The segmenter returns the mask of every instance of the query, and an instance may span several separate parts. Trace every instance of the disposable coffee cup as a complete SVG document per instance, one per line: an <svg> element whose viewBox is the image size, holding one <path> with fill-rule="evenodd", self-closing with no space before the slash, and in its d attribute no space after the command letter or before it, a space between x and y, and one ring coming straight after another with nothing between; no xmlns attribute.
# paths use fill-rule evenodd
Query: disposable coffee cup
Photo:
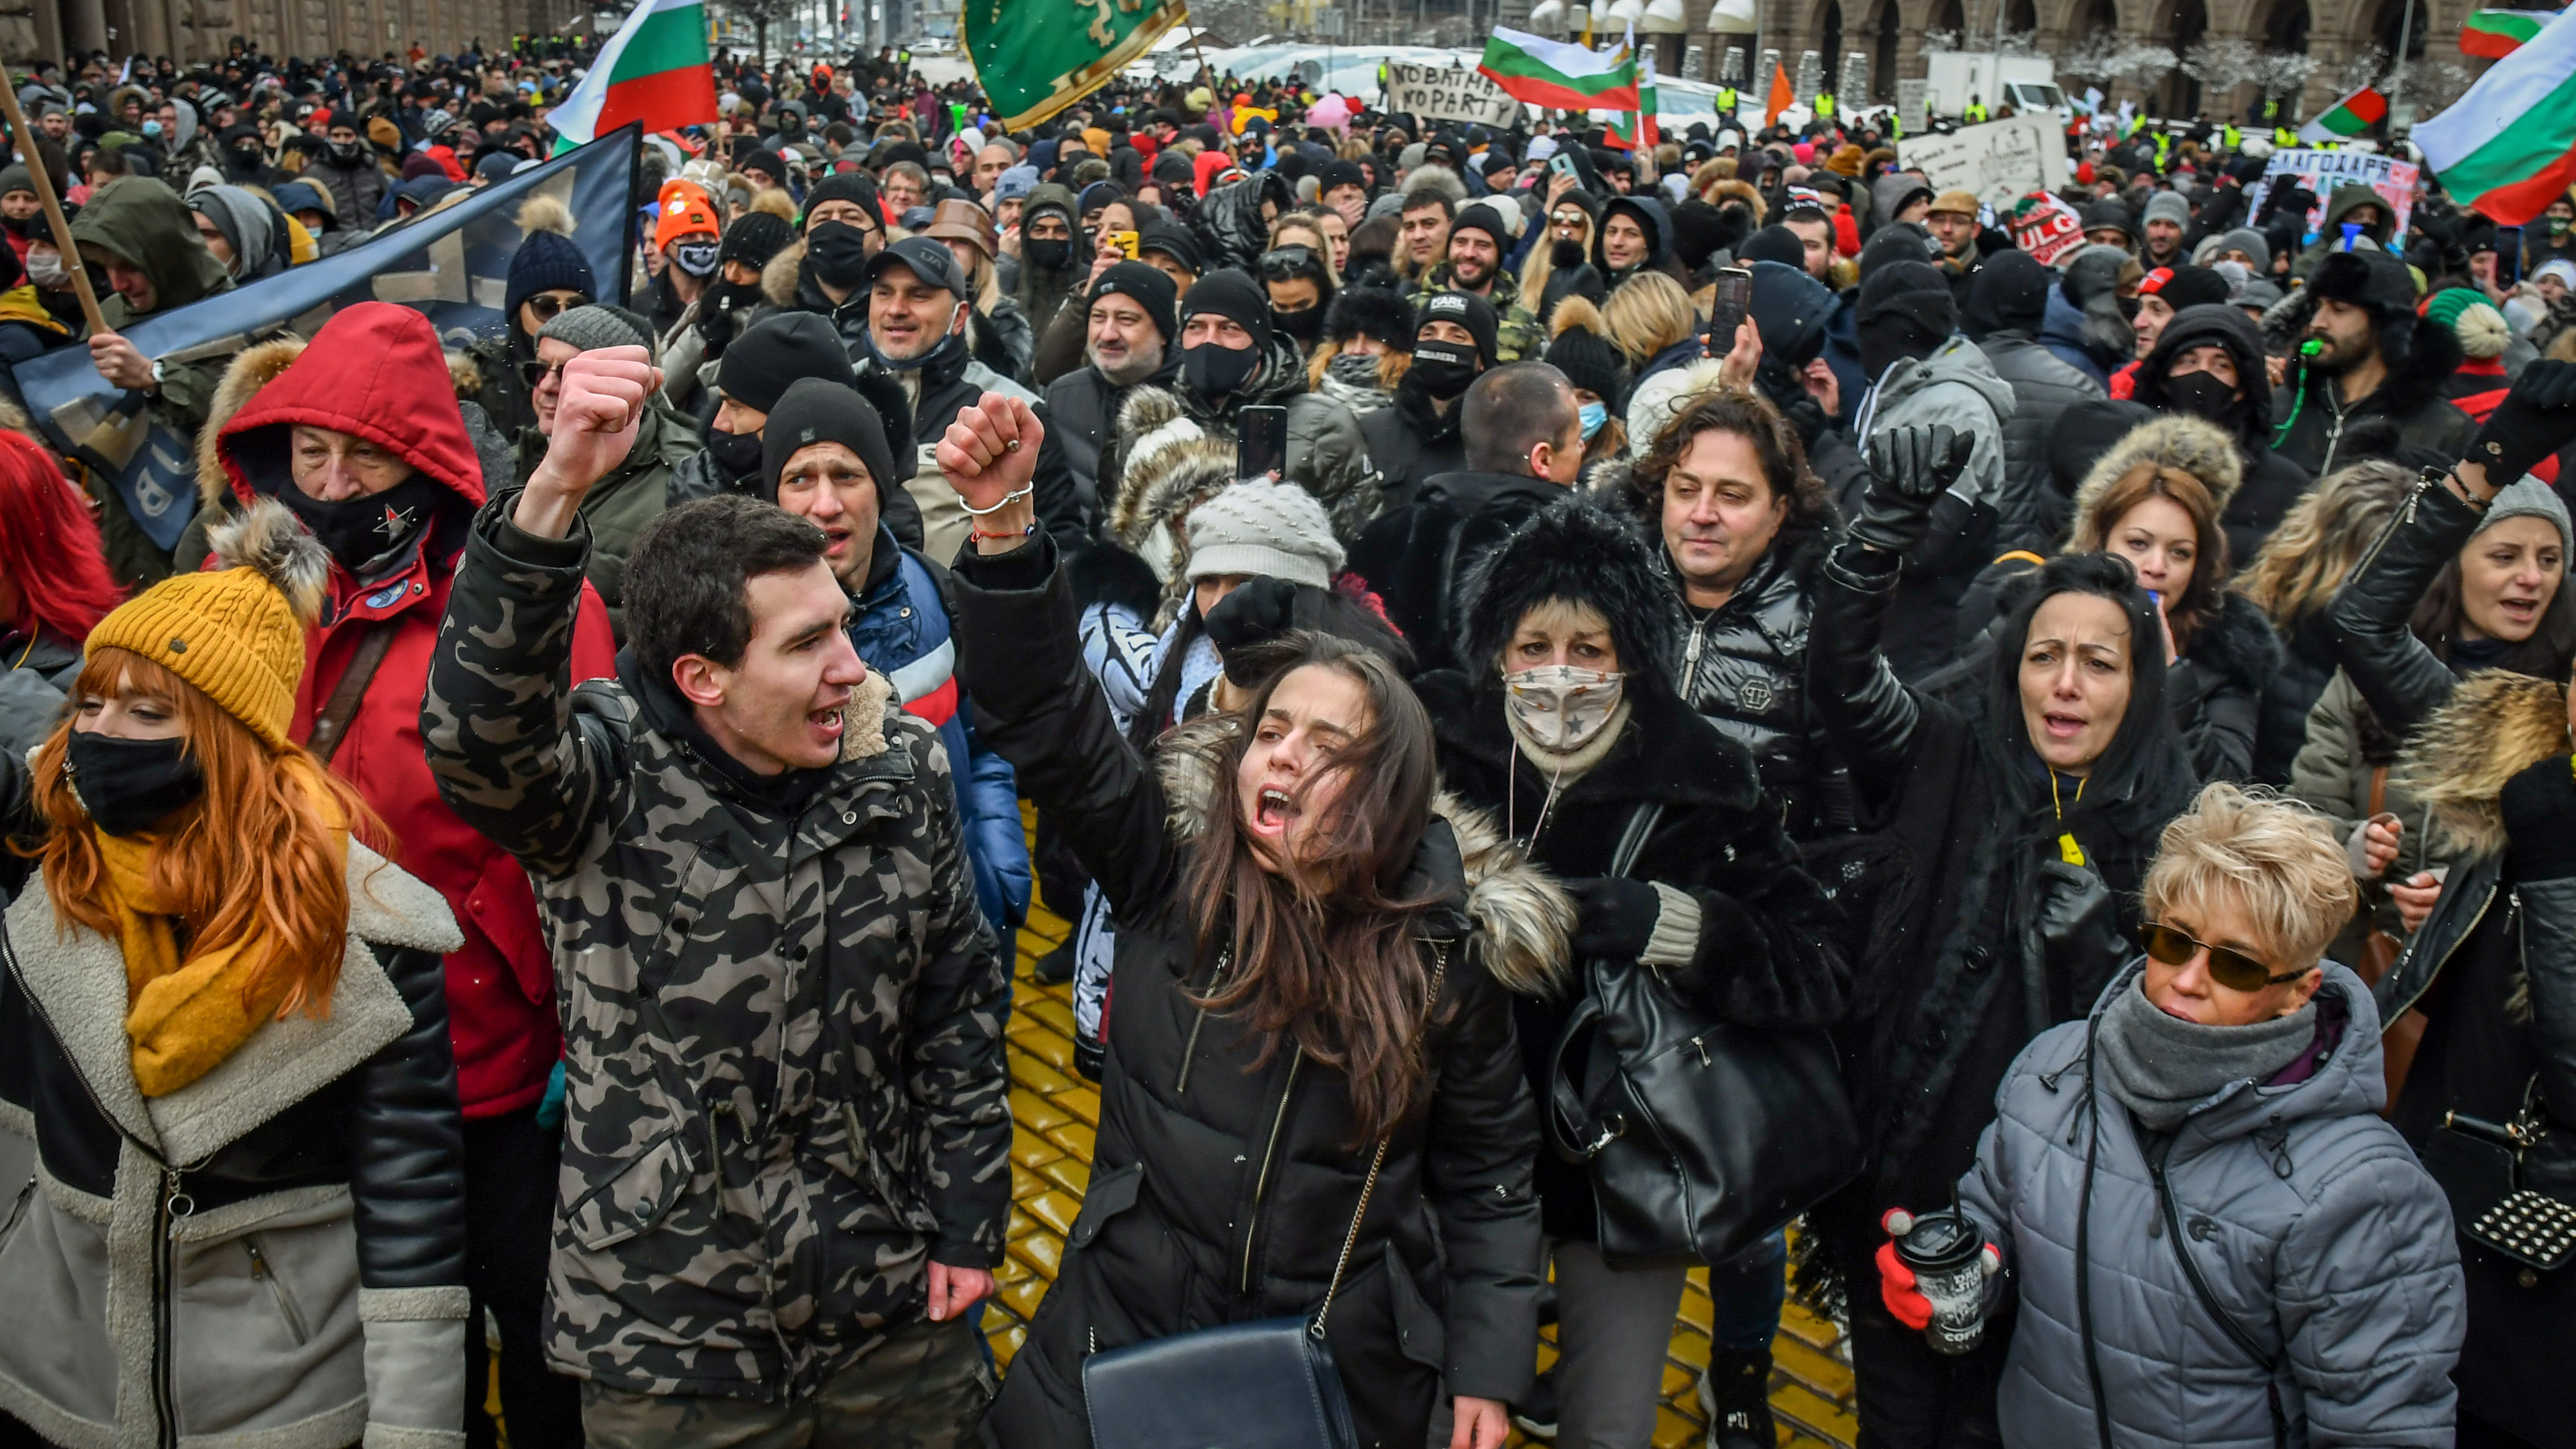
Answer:
<svg viewBox="0 0 2576 1449"><path fill-rule="evenodd" d="M1908 1230L1894 1242L1897 1256L1915 1275L1917 1289L1931 1306L1931 1318L1923 1333L1934 1352L1955 1356L1971 1352L1982 1341L1985 1273L1981 1260L1982 1238L1965 1214L1953 1207L1915 1215Z"/></svg>

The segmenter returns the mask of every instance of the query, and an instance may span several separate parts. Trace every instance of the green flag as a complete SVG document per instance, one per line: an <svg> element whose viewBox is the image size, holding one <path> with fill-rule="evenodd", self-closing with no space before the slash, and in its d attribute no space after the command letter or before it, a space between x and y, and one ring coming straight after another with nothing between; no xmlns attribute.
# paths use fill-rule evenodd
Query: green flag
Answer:
<svg viewBox="0 0 2576 1449"><path fill-rule="evenodd" d="M962 15L965 47L993 108L1008 128L1019 129L1042 122L1099 87L1188 15L1185 0L964 0Z"/></svg>

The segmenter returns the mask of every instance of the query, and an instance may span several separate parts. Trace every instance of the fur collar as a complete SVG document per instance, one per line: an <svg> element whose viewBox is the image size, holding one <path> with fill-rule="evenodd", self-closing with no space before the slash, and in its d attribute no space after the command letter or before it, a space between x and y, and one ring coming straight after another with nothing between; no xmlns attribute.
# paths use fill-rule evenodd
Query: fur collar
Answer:
<svg viewBox="0 0 2576 1449"><path fill-rule="evenodd" d="M760 284L763 295L771 304L783 310L798 310L799 270L805 254L805 243L801 235L776 253L761 271Z"/></svg>
<svg viewBox="0 0 2576 1449"><path fill-rule="evenodd" d="M2215 424L2191 415L2161 414L2133 428L2096 461L2078 487L2074 499L2074 517L2081 521L2124 474L2141 464L2154 463L2192 475L2211 492L2218 513L2223 515L2242 483L2243 465L2235 438Z"/></svg>
<svg viewBox="0 0 2576 1449"><path fill-rule="evenodd" d="M2190 660L2233 684L2259 696L2282 663L2283 649L2278 635L2263 612L2249 599L2233 592L2221 593L2217 612L2201 629L2191 645Z"/></svg>
<svg viewBox="0 0 2576 1449"><path fill-rule="evenodd" d="M2417 319L2406 356L2393 365L2381 386L2354 408L2359 411L2382 411L2402 417L2423 406L2444 400L2443 386L2466 358L2451 330ZM2266 311L2260 323L2267 345L2293 353L2315 311L2318 300L2302 287ZM2301 386L2302 377L2296 366L2284 386Z"/></svg>
<svg viewBox="0 0 2576 1449"><path fill-rule="evenodd" d="M1112 540L1145 560L1163 584L1164 614L1155 621L1158 628L1174 613L1187 589L1188 541L1183 522L1191 510L1235 482L1236 446L1230 438L1202 427L1171 390L1138 384L1119 406L1114 433L1125 450L1116 467L1117 495L1111 506L1109 525Z"/></svg>
<svg viewBox="0 0 2576 1449"><path fill-rule="evenodd" d="M1478 955L1490 973L1509 990L1522 995L1547 996L1559 991L1570 955L1576 910L1564 890L1513 846L1488 815L1443 790L1434 798L1433 814L1453 832L1467 888L1462 907ZM1208 828L1205 808L1224 747L1238 722L1226 716L1204 716L1167 733L1154 748L1154 763L1166 796L1166 831L1176 843L1192 842Z"/></svg>
<svg viewBox="0 0 2576 1449"><path fill-rule="evenodd" d="M217 446L222 428L265 384L273 380L299 357L306 344L302 337L287 335L254 345L237 353L225 368L209 404L207 418L197 429L194 448L201 507L228 511L233 502L230 480L218 457Z"/></svg>
<svg viewBox="0 0 2576 1449"><path fill-rule="evenodd" d="M449 953L464 943L446 901L439 893L354 840L348 846L349 940L328 1016L316 1020L300 1013L264 1025L213 1070L179 1091L147 1102L134 1080L124 1022L127 1008L123 964L116 943L57 917L40 879L6 913L24 984L104 1110L127 1135L154 1147L165 1162L192 1164L251 1131L359 1065L409 1030L413 1013L375 955L375 947Z"/></svg>
<svg viewBox="0 0 2576 1449"><path fill-rule="evenodd" d="M2392 782L2432 808L2438 829L2474 856L2499 854L2507 843L2498 801L2503 785L2524 767L2570 749L2564 688L2554 682L2501 670L2487 670L2460 681L2448 703L2424 722L2410 739L2392 774Z"/></svg>

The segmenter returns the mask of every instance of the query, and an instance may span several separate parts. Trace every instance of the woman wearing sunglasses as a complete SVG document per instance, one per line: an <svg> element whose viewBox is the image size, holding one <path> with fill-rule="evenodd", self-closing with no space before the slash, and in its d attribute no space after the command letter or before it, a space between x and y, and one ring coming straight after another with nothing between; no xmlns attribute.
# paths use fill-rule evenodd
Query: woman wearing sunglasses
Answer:
<svg viewBox="0 0 2576 1449"><path fill-rule="evenodd" d="M1999 1091L1997 1118L1957 1196L1998 1267L1982 1295L1943 1313L1945 1326L2018 1296L2018 1311L1986 1332L2011 1340L1998 1401L2003 1443L2032 1446L2122 1444L2450 1443L2466 1300L2446 1199L2395 1129L2376 1115L2384 1098L2376 1005L2358 975L2321 955L2357 902L2348 864L2330 823L2305 807L2220 783L2168 827L2143 883L2142 957L2122 973L2083 1021L2057 1025L2023 1051ZM1926 1324L1934 1307L1890 1243L1880 1253L1882 1303L1902 1322Z"/></svg>
<svg viewBox="0 0 2576 1449"><path fill-rule="evenodd" d="M1946 1202L1994 1115L1994 1095L2014 1057L2042 1031L2083 1017L2134 950L2134 901L2158 834L2198 787L2166 702L2161 626L2127 559L2105 554L2062 555L2019 580L1981 685L1941 695L1900 685L1877 647L1901 565L1933 531L1934 506L1967 463L1970 439L1944 427L1897 429L1873 448L1876 476L1847 538L1817 571L1807 679L1829 751L1847 768L1864 828L1891 856L1853 855L1838 894L1867 946L1855 969L1864 988L1844 1033L1846 1072L1875 1158L1856 1182L1809 1217L1846 1282L1871 1283L1886 1208ZM1859 1287L1850 1298L1861 1419L1925 1424L1927 1442L1974 1442L1993 1433L2000 1334L1969 1355L1942 1357Z"/></svg>

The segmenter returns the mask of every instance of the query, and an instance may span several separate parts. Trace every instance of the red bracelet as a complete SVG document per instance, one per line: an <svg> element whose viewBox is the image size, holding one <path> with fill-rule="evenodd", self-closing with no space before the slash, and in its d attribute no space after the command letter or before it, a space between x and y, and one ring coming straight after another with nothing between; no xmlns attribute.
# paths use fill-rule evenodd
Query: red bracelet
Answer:
<svg viewBox="0 0 2576 1449"><path fill-rule="evenodd" d="M1033 522L1018 533L1006 532L989 532L971 528L967 539L970 544L987 539L995 540L1024 539L1034 535L1037 530L1037 523Z"/></svg>

